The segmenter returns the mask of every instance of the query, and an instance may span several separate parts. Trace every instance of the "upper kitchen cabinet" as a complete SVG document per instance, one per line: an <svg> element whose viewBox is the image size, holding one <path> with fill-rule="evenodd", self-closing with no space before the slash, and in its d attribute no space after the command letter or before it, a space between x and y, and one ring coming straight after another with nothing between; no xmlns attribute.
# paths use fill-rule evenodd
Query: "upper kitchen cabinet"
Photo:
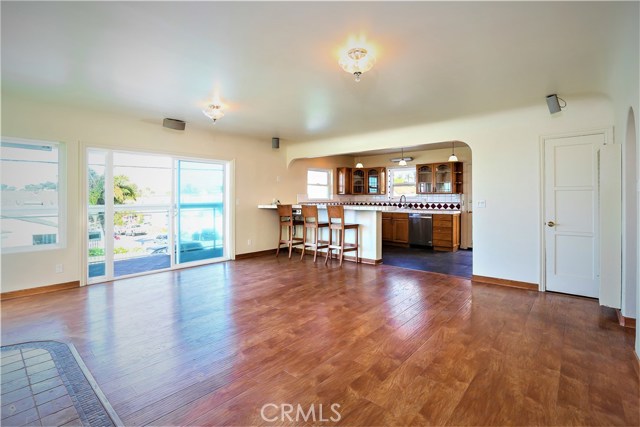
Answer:
<svg viewBox="0 0 640 427"><path fill-rule="evenodd" d="M433 193L433 165L429 164L422 165L416 165L416 183L417 187L416 190L417 194L424 194Z"/></svg>
<svg viewBox="0 0 640 427"><path fill-rule="evenodd" d="M370 168L366 170L366 174L367 184L366 193L372 195L380 195L385 194L386 180L385 181L386 173L386 168L382 167L383 168L378 167L376 168Z"/></svg>
<svg viewBox="0 0 640 427"><path fill-rule="evenodd" d="M434 173L435 181L435 193L453 193L453 169L451 163L445 163L441 164L435 164L434 167L435 175Z"/></svg>
<svg viewBox="0 0 640 427"><path fill-rule="evenodd" d="M358 195L365 194L365 171L362 169L354 169L352 173L352 189L351 194Z"/></svg>
<svg viewBox="0 0 640 427"><path fill-rule="evenodd" d="M462 162L448 162L446 163L424 164L416 166L417 177L416 190L418 194L430 194L434 193L443 194L462 193L463 189L463 166Z"/></svg>
<svg viewBox="0 0 640 427"><path fill-rule="evenodd" d="M341 167L337 169L336 192L339 195L343 195L352 194L352 169L347 167Z"/></svg>

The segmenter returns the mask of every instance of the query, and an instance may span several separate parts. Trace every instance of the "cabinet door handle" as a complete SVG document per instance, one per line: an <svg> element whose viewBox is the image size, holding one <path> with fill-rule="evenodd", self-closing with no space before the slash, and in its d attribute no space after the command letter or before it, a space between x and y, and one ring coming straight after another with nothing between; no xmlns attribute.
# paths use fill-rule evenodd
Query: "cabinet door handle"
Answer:
<svg viewBox="0 0 640 427"><path fill-rule="evenodd" d="M556 222L550 221L547 223L548 228L549 227L555 227L556 224L554 223Z"/></svg>

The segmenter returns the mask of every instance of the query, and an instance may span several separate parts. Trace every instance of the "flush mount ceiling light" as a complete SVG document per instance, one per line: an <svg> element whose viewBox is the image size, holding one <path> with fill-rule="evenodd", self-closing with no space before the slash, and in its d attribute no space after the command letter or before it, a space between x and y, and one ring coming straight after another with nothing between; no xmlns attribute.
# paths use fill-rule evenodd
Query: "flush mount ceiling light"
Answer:
<svg viewBox="0 0 640 427"><path fill-rule="evenodd" d="M355 75L355 81L359 83L362 73L369 71L375 63L375 58L372 52L363 47L352 47L340 57L339 64L345 72Z"/></svg>
<svg viewBox="0 0 640 427"><path fill-rule="evenodd" d="M221 104L210 104L203 112L206 116L210 118L215 124L217 122L216 121L224 116L224 112L223 107Z"/></svg>
<svg viewBox="0 0 640 427"><path fill-rule="evenodd" d="M455 147L455 143L456 142L452 141L452 153L448 160L450 162L457 162L458 160L457 156L455 154L455 150L454 152Z"/></svg>

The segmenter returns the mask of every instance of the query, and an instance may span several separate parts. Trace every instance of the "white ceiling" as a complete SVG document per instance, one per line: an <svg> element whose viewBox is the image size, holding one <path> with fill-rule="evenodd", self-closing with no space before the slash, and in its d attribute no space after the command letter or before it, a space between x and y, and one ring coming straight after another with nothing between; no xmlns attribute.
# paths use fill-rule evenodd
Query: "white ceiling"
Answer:
<svg viewBox="0 0 640 427"><path fill-rule="evenodd" d="M544 103L545 95L556 92L565 98L602 92L609 76L609 60L616 42L615 24L629 8L621 3L570 2L566 3L532 2L401 2L312 2L116 2L2 2L2 90L84 108L122 112L146 121L170 117L186 120L190 126L210 127L214 132L231 133L269 139L275 135L286 141L304 141L441 120L471 114ZM363 34L378 47L378 64L357 83L337 65L337 51L350 36ZM230 109L214 127L201 111L217 90Z"/></svg>

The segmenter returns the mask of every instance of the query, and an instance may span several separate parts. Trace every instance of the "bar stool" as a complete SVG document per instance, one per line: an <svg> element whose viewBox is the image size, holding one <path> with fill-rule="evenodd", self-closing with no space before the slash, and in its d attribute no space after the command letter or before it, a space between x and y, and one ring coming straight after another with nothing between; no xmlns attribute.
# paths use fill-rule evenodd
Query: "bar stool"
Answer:
<svg viewBox="0 0 640 427"><path fill-rule="evenodd" d="M277 206L279 221L279 239L276 253L276 257L278 256L282 244L287 244L289 252L289 259L291 258L293 245L294 246L303 244L303 237L295 237L295 226L304 225L302 221L294 219L292 205L279 205ZM283 239L283 231L286 227L287 232L286 239Z"/></svg>
<svg viewBox="0 0 640 427"><path fill-rule="evenodd" d="M344 218L344 207L340 205L336 206L327 206L329 225L329 234L330 232L329 244L325 261L325 265L327 264L329 257L331 257L333 249L339 251L340 266L342 266L343 259L345 251L356 251L356 255L355 259L356 263L359 261L358 254L359 228L359 224L346 224ZM355 229L355 243L345 243L345 231L348 229ZM333 230L338 231L338 240L337 244L333 244Z"/></svg>
<svg viewBox="0 0 640 427"><path fill-rule="evenodd" d="M318 249L328 248L329 244L329 241L325 241L319 240L319 229L329 227L329 222L320 223L318 217L318 209L316 205L302 205L303 227L303 245L301 257L301 261L305 254L305 249L308 247L314 250L314 263L316 262ZM312 242L307 240L310 231L313 238Z"/></svg>

